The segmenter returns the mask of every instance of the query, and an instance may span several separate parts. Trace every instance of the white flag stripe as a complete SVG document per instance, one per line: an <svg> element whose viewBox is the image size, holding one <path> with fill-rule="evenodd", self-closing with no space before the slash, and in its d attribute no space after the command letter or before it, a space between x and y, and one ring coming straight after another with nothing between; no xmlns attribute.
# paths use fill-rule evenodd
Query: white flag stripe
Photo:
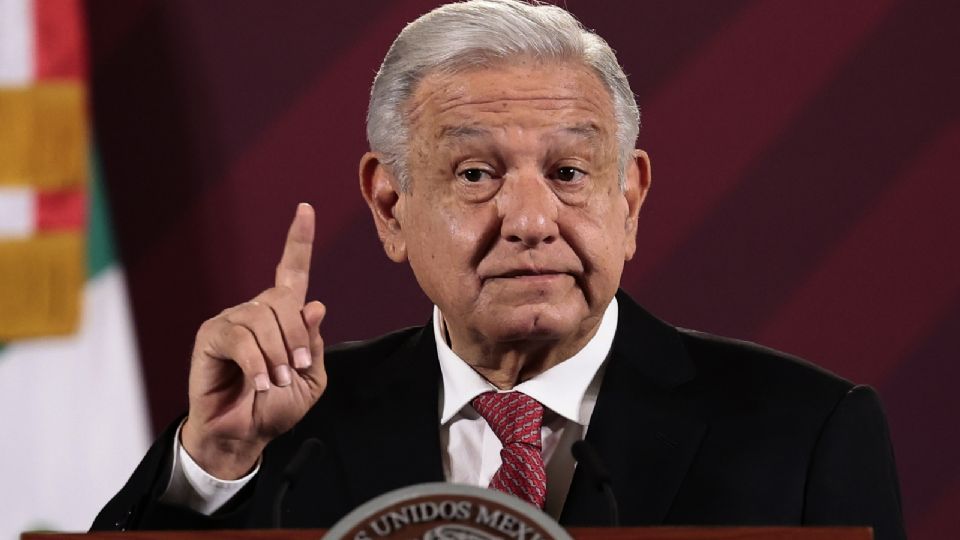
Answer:
<svg viewBox="0 0 960 540"><path fill-rule="evenodd" d="M34 190L28 187L8 187L0 186L0 240L29 238L34 233L36 220L35 215L35 195Z"/></svg>
<svg viewBox="0 0 960 540"><path fill-rule="evenodd" d="M0 494L0 540L15 540L24 529L47 528L72 531L87 530L99 510L123 484L149 445L148 417L142 390L143 386L123 271L115 266L103 271L85 285L81 328L74 336L26 340L10 344L0 352Z"/></svg>
<svg viewBox="0 0 960 540"><path fill-rule="evenodd" d="M0 0L0 86L20 86L30 84L35 78L35 48L33 30L33 0Z"/></svg>

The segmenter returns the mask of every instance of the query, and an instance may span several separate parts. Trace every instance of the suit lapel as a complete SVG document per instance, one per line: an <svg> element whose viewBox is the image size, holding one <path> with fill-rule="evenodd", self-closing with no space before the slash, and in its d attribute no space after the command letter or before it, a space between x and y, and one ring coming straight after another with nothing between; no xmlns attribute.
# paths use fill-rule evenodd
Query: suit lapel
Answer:
<svg viewBox="0 0 960 540"><path fill-rule="evenodd" d="M619 325L586 438L611 473L623 525L662 524L707 428L695 411L696 403L683 392L683 384L693 379L696 372L675 329L651 316L621 292L617 295L620 308ZM439 399L440 373L433 336L429 324L382 364L385 368L340 411L350 422L336 423L334 440L354 507L386 491L418 483L444 481L439 438ZM564 525L608 525L608 512L603 497L582 467L575 472L560 521Z"/></svg>
<svg viewBox="0 0 960 540"><path fill-rule="evenodd" d="M356 396L341 413L351 421L337 423L335 438L345 477L354 506L388 491L413 484L444 481L439 440L439 411L438 407L440 374L433 335L429 324L382 364L386 368L367 385L357 391Z"/></svg>
<svg viewBox="0 0 960 540"><path fill-rule="evenodd" d="M622 525L641 525L662 523L698 448L706 427L696 414L694 401L684 394L682 385L694 378L696 372L675 329L648 314L621 291L617 296L620 308L618 329L585 440L594 447L611 474L613 490L618 502ZM578 466L560 519L564 525L609 525L609 520L605 500L585 470Z"/></svg>

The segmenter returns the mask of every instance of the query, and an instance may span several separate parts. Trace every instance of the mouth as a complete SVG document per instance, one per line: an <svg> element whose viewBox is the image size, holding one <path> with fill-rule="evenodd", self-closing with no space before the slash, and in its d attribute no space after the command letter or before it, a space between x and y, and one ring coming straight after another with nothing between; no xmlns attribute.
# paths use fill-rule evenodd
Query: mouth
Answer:
<svg viewBox="0 0 960 540"><path fill-rule="evenodd" d="M548 281L564 277L571 275L567 272L553 270L535 269L514 269L488 276L482 281L498 280L520 282L533 282Z"/></svg>
<svg viewBox="0 0 960 540"><path fill-rule="evenodd" d="M566 275L562 272L521 269L506 272L492 277L497 278L513 278L536 277L542 277L560 275Z"/></svg>

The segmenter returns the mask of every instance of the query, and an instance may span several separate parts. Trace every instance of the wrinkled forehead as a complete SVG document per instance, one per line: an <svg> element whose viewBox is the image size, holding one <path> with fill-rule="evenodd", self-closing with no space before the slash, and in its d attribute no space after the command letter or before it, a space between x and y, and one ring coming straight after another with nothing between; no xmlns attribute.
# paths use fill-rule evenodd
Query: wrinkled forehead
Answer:
<svg viewBox="0 0 960 540"><path fill-rule="evenodd" d="M510 127L531 130L561 130L595 139L613 141L616 128L613 100L609 91L592 69L580 63L554 61L521 60L451 72L433 72L421 80L407 106L407 116L412 134L435 137L459 137L475 135L486 130Z"/></svg>

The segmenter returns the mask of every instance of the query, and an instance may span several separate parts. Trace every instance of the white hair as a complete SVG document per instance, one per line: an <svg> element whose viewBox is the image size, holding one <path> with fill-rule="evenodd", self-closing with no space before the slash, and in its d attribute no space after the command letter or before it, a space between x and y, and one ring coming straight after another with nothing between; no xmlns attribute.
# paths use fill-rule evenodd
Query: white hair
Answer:
<svg viewBox="0 0 960 540"><path fill-rule="evenodd" d="M367 137L372 150L381 154L381 159L398 178L401 189L406 190L410 182L407 164L409 128L406 107L418 84L428 74L437 72L452 73L521 57L532 57L537 59L581 62L592 69L611 93L617 129L620 181L622 188L626 167L633 154L639 129L639 112L634 95L612 49L600 36L588 30L567 11L557 6L532 4L516 0L469 0L439 7L408 24L393 42L373 82L367 118Z"/></svg>

